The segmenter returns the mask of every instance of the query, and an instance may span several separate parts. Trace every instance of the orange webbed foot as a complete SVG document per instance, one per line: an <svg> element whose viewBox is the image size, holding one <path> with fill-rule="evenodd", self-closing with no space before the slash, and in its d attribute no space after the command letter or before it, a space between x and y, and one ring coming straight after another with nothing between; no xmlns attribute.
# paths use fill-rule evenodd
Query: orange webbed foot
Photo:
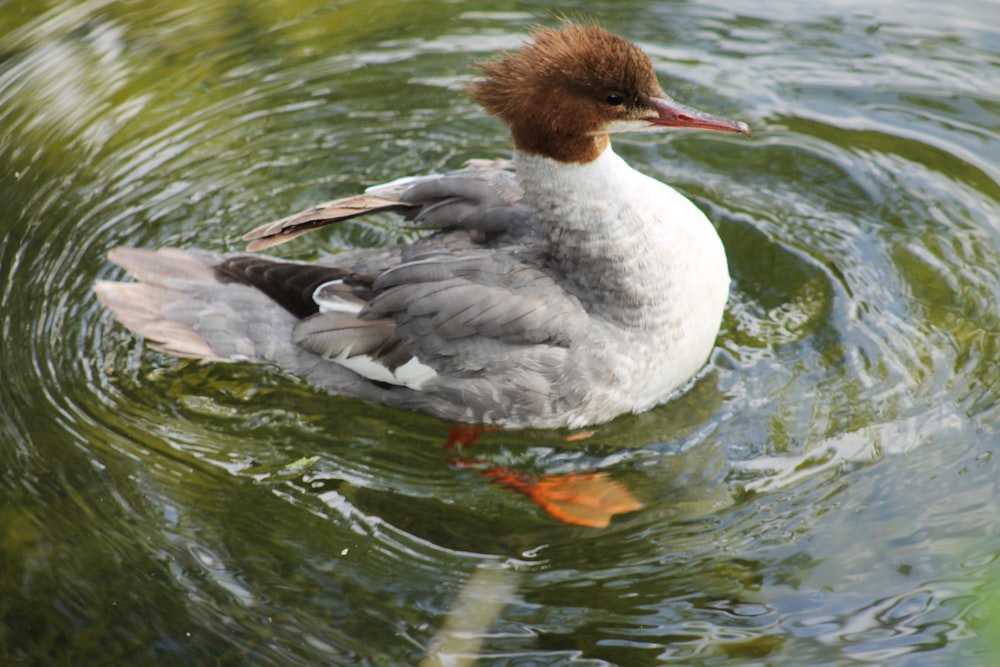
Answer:
<svg viewBox="0 0 1000 667"><path fill-rule="evenodd" d="M643 504L622 484L612 479L606 473L600 472L561 474L546 474L536 478L505 468L495 468L484 471L484 475L491 477L498 483L525 495L555 518L569 524L599 528L608 526L613 516L642 509Z"/></svg>
<svg viewBox="0 0 1000 667"><path fill-rule="evenodd" d="M626 487L602 472L583 472L564 474L546 474L535 476L506 467L493 466L489 461L466 458L463 453L484 433L499 428L473 425L457 425L449 428L445 449L454 454L449 463L458 469L483 468L482 475L490 478L496 483L525 495L556 519L570 524L589 527L606 527L614 516L638 510L644 505ZM594 435L594 431L581 431L564 437L567 442L586 439Z"/></svg>

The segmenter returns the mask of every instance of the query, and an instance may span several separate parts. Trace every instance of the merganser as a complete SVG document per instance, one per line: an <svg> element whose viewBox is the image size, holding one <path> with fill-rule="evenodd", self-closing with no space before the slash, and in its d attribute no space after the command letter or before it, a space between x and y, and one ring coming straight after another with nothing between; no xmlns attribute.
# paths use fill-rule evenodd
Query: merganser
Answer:
<svg viewBox="0 0 1000 667"><path fill-rule="evenodd" d="M524 48L479 66L482 77L469 86L472 97L509 127L514 143L513 162L481 162L451 173L405 179L369 189L365 194L329 202L249 232L250 250L263 249L322 226L371 212L393 211L432 233L411 243L384 249L349 251L309 265L248 254L219 256L197 251L115 248L108 256L140 282L97 282L96 294L124 325L153 342L152 347L173 355L211 361L254 361L274 364L326 390L457 421L511 427L572 428L604 422L626 412L642 412L666 400L703 367L713 347L728 296L730 280L723 243L704 214L678 191L629 167L611 148L608 134L692 128L750 135L747 124L712 116L672 101L659 85L651 59L632 43L593 25L566 23L555 29L538 29Z"/></svg>

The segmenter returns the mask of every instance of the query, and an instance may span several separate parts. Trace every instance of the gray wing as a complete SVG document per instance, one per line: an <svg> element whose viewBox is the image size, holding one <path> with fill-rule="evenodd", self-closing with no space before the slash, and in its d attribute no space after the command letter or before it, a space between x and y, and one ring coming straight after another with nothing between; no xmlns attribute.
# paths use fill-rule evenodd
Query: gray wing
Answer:
<svg viewBox="0 0 1000 667"><path fill-rule="evenodd" d="M254 229L243 237L251 251L262 250L285 242L310 231L369 213L392 212L401 214L416 227L440 229L462 229L474 234L479 243L503 233L514 234L531 229L532 216L530 210L522 201L523 194L508 162L482 162L461 170L444 174L409 178L370 188L363 194L336 200L315 206L294 215Z"/></svg>
<svg viewBox="0 0 1000 667"><path fill-rule="evenodd" d="M471 401L470 392L490 393L496 405L498 387L520 397L549 392L564 372L572 338L586 328L587 318L579 302L555 282L544 266L545 244L508 163L486 162L446 174L406 179L373 188L363 195L322 205L250 233L251 248L271 245L316 228L371 211L400 211L414 226L439 229L434 235L399 248L349 254L332 260L354 272L322 282L297 279L294 274L308 271L290 266L255 273L278 276L283 282L308 285L308 291L298 290L297 300L278 300L299 317L311 307L316 310L296 324L293 341L302 348L336 362L373 381L402 386L434 394L465 386L458 400ZM289 294L285 287L263 283L254 285L272 295Z"/></svg>
<svg viewBox="0 0 1000 667"><path fill-rule="evenodd" d="M336 357L350 347L358 329L365 329L366 342L354 345L354 352L371 355L376 348L391 353L392 359L384 362L392 368L414 357L440 375L463 377L499 373L508 368L513 357L529 353L532 346L553 350L569 348L574 336L586 322L586 314L578 300L560 287L529 251L499 253L494 251L424 257L392 268L375 277L354 277L358 284L352 287L343 281L332 281L313 293L320 311L297 326L296 343L328 357ZM380 328L384 337L379 345L372 338L374 328Z"/></svg>
<svg viewBox="0 0 1000 667"><path fill-rule="evenodd" d="M341 364L373 380L417 389L428 402L445 400L454 407L453 418L492 421L489 411L501 406L510 414L544 414L557 401L573 401L578 392L568 384L572 343L587 332L587 316L578 300L561 288L533 255L526 251L496 252L422 257L387 270L361 289L347 290L341 281L317 290L316 299L326 305L322 311L301 321L295 328L295 342L305 349ZM369 297L362 307L352 312L349 303L361 291Z"/></svg>

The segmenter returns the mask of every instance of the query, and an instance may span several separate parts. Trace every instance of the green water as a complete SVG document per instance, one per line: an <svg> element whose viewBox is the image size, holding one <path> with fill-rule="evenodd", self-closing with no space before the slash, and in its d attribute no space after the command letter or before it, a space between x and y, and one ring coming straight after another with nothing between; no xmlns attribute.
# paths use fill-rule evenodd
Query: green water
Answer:
<svg viewBox="0 0 1000 667"><path fill-rule="evenodd" d="M476 650L482 665L995 665L1000 659L1000 344L1000 39L995 2L799 2L792 0L610 3L195 0L0 1L0 598L0 663L19 665L405 665L420 662L474 572L488 564L508 573L504 603ZM520 44L530 23L553 22L554 12L595 18L649 51L668 91L687 103L750 123L753 140L690 134L624 137L615 145L629 162L679 188L710 214L727 246L735 284L711 365L683 397L643 415L622 417L580 441L560 432L488 433L471 450L475 457L536 474L601 469L632 490L646 506L599 531L560 524L521 496L449 463L447 423L313 391L275 369L186 363L150 351L99 308L90 292L94 279L120 276L104 257L117 244L240 250L239 235L257 225L374 183L510 153L507 134L461 94L472 62ZM349 223L278 249L297 259L405 238L410 232L382 218Z"/></svg>

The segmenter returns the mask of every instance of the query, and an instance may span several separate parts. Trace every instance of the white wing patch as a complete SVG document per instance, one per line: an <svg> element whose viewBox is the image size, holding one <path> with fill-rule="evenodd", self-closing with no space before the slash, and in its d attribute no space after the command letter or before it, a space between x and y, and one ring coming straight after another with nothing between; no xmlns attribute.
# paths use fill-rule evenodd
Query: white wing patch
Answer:
<svg viewBox="0 0 1000 667"><path fill-rule="evenodd" d="M324 357L370 380L403 386L419 391L427 382L438 375L434 369L421 362L415 357L394 369L390 369L373 356L365 354L351 355L354 345L343 345L346 332L337 330L316 331L307 326L298 332L304 336L296 341ZM341 279L320 284L313 292L313 299L322 313L359 314L365 302L352 294L350 287L344 285ZM334 349L339 349L340 353L334 353Z"/></svg>
<svg viewBox="0 0 1000 667"><path fill-rule="evenodd" d="M407 387L418 391L430 380L437 376L437 372L414 357L393 371L386 367L370 356L366 355L349 356L349 349L336 357L326 357L332 361L341 365L368 379Z"/></svg>

